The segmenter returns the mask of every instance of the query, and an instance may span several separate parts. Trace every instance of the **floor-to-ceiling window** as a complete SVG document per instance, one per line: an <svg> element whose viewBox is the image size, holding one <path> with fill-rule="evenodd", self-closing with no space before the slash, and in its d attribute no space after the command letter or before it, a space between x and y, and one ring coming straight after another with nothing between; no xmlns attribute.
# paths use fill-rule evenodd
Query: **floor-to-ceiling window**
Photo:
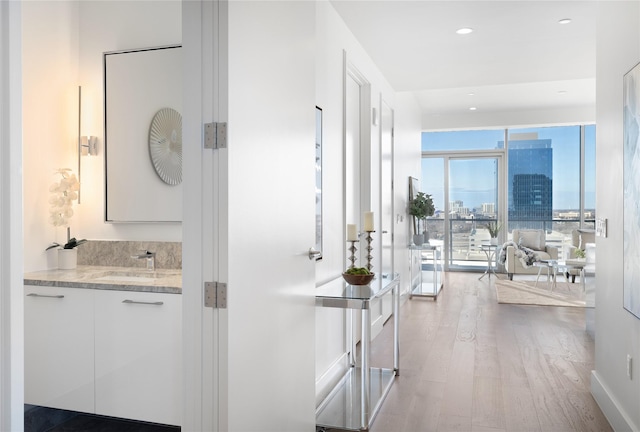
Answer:
<svg viewBox="0 0 640 432"><path fill-rule="evenodd" d="M500 188L502 173L504 169L504 130L476 130L472 131L438 132L423 135L423 151L421 189L433 196L436 212L427 222L430 239L444 245L445 259L445 268L459 270L486 267L487 257L480 247L482 241L489 241L490 236L487 226L490 221L503 221L503 194Z"/></svg>
<svg viewBox="0 0 640 432"><path fill-rule="evenodd" d="M436 213L428 222L430 237L444 245L446 267L453 269L477 268L486 263L478 245L487 235L486 222L497 219L503 226L499 240L507 241L513 228L530 228L545 229L548 242L560 244L569 241L573 228L594 228L595 212L595 125L576 125L572 126L435 132L424 132L422 139L422 190L433 195Z"/></svg>
<svg viewBox="0 0 640 432"><path fill-rule="evenodd" d="M509 204L508 208L509 230L528 228L546 229L548 240L561 241L570 235L572 229L580 228L581 190L581 126L563 126L561 127L544 127L520 129L509 129L508 134L508 190Z"/></svg>

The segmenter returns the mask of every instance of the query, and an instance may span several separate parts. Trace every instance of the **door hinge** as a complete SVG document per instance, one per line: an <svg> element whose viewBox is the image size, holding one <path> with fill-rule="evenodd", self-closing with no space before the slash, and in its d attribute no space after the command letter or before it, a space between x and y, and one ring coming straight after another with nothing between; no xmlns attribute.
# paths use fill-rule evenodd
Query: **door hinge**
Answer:
<svg viewBox="0 0 640 432"><path fill-rule="evenodd" d="M214 122L212 123L205 123L204 128L204 149L218 149L227 147L227 122Z"/></svg>
<svg viewBox="0 0 640 432"><path fill-rule="evenodd" d="M204 299L205 307L213 308L226 309L227 307L227 283L211 282L205 282L204 287Z"/></svg>

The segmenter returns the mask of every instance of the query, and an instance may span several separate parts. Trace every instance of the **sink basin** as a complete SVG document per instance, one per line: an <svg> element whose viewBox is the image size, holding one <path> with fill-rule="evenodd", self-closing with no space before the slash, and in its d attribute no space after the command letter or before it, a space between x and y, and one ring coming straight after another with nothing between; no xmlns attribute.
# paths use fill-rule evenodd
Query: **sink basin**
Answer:
<svg viewBox="0 0 640 432"><path fill-rule="evenodd" d="M111 272L107 272L98 277L94 278L94 280L99 281L127 282L147 283L156 281L158 277L155 273L151 272L143 273L144 272L121 271L113 271Z"/></svg>
<svg viewBox="0 0 640 432"><path fill-rule="evenodd" d="M137 276L115 275L110 275L106 276L95 278L95 280L100 281L108 281L129 282L152 282L157 279L153 277L143 276Z"/></svg>

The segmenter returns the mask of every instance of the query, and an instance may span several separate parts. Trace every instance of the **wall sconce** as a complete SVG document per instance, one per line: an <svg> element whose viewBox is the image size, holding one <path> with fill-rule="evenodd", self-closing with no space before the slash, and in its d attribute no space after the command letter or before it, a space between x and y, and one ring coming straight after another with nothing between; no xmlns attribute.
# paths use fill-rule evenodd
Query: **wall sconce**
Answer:
<svg viewBox="0 0 640 432"><path fill-rule="evenodd" d="M94 156L98 154L97 144L98 146L98 138L94 136L82 136L80 142L80 152L82 156L92 155Z"/></svg>
<svg viewBox="0 0 640 432"><path fill-rule="evenodd" d="M81 184L82 186L81 177L81 156L93 155L94 156L98 154L98 138L95 136L81 136L82 120L82 89L80 85L78 88L78 156L78 162L77 176L80 187L77 192L78 196L78 204L81 204Z"/></svg>

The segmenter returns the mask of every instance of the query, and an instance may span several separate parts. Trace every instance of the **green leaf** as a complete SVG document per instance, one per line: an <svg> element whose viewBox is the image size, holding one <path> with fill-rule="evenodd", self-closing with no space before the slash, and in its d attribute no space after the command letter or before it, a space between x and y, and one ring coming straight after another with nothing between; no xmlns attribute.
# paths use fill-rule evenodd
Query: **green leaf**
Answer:
<svg viewBox="0 0 640 432"><path fill-rule="evenodd" d="M53 243L44 250L47 251L54 248L60 247L60 244L59 244L55 242Z"/></svg>

